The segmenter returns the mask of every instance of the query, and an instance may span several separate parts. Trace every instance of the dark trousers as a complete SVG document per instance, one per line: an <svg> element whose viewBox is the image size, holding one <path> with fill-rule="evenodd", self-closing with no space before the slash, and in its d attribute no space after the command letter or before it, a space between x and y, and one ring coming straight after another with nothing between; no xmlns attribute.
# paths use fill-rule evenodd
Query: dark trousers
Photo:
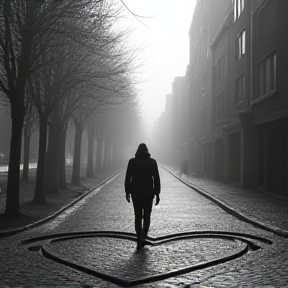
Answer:
<svg viewBox="0 0 288 288"><path fill-rule="evenodd" d="M152 210L153 200L154 196L152 195L133 195L132 193L132 200L134 209L135 221L135 230L138 238L147 236L150 225L150 218ZM143 220L143 227L142 224L142 218Z"/></svg>

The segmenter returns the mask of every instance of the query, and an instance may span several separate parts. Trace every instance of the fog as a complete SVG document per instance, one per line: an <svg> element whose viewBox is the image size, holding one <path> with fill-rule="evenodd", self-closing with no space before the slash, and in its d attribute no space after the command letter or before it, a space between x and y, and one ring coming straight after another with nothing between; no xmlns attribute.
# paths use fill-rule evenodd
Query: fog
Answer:
<svg viewBox="0 0 288 288"><path fill-rule="evenodd" d="M142 39L145 45L138 47L139 42L132 43L129 29L114 28L112 19L121 19L122 15L114 6L100 7L110 12L100 16L95 8L80 7L86 12L80 16L78 6L72 1L63 15L55 22L55 30L68 37L59 38L57 33L51 33L44 27L50 23L47 19L41 28L43 33L31 31L39 36L46 34L36 59L18 59L9 66L0 63L1 70L0 141L1 165L11 164L15 173L17 164L35 161L40 166L39 191L44 189L44 179L47 175L56 181L58 168L65 174L65 165L73 166L70 182L79 184L81 175L91 176L113 167L125 167L129 159L133 157L139 144L146 143L151 154L160 164L183 168L190 174L225 182L232 182L243 186L260 187L282 194L287 192L287 161L281 161L287 159L287 102L285 81L286 77L285 55L286 47L281 38L286 30L283 18L277 18L281 4L285 8L284 0L276 8L272 2L266 5L263 1L224 1L211 1L206 5L199 1L188 9L188 23L167 34L165 21L173 19L173 10L163 10L143 23L130 11L126 11L125 17L131 17L128 22L138 31L137 40ZM80 19L81 25L67 21L70 12ZM28 73L14 74L7 68L16 66ZM17 80L24 84L21 91L13 94ZM18 51L26 43L18 43L12 48ZM90 16L99 22L99 26L90 24ZM31 53L39 48L36 42L31 44ZM180 33L186 37L183 43L175 35ZM180 60L186 59L180 70L176 66ZM186 46L185 50L169 50L173 47ZM69 29L61 24L63 20L70 24ZM9 54L8 50L3 46L2 51ZM153 10L148 9L147 13L153 15ZM55 2L55 9L62 8ZM18 179L19 174L15 174L13 179ZM19 3L19 9L26 9ZM16 129L12 130L12 120ZM164 19L160 14L166 12ZM11 130L16 133L12 138ZM5 7L0 6L4 14ZM109 13L114 17L107 17Z"/></svg>

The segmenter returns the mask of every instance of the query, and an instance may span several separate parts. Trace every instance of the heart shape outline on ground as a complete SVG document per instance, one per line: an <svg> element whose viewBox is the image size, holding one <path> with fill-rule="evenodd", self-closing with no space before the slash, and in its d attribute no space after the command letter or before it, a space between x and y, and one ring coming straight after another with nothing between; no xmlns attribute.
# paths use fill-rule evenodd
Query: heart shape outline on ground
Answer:
<svg viewBox="0 0 288 288"><path fill-rule="evenodd" d="M239 257L248 252L249 249L254 250L261 248L259 242L268 244L272 244L271 240L262 237L249 234L225 231L194 231L172 234L155 238L151 237L147 237L146 242L147 245L155 246L170 242L195 238L216 238L227 239L233 241L238 241L238 248L226 256L217 258L206 262L203 262L167 272L145 277L139 278L135 280L127 280L120 277L116 277L81 265L72 261L59 256L53 250L51 246L52 243L74 239L83 238L99 237L123 239L137 242L137 236L132 233L113 231L85 231L83 232L77 232L53 234L40 236L22 241L22 244L29 246L26 248L32 251L40 250L45 257L69 267L88 274L125 287L163 280L175 276L223 263ZM255 242L251 241L252 238ZM39 244L39 242L44 242Z"/></svg>

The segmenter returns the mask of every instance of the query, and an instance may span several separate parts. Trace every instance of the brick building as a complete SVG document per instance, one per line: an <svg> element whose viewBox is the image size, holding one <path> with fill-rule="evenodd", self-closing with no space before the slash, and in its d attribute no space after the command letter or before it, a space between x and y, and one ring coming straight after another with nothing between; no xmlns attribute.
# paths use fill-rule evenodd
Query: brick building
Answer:
<svg viewBox="0 0 288 288"><path fill-rule="evenodd" d="M197 1L192 22L189 33L190 41L190 60L186 76L187 86L186 84L189 102L186 104L190 107L188 133L186 141L188 144L188 155L189 169L190 173L211 177L213 176L213 145L214 141L212 133L213 113L213 60L213 56L211 48L211 44L231 4L231 0L216 1L207 0L203 1Z"/></svg>
<svg viewBox="0 0 288 288"><path fill-rule="evenodd" d="M183 146L189 162L189 173L211 178L215 180L238 184L244 187L253 187L273 193L288 196L288 65L288 1L274 0L198 0L195 9L189 34L190 40L190 60L183 83L182 96L177 96L178 101L183 101L172 108L176 111L181 107L186 107L180 114L175 112L178 118L173 118L173 123L178 127L176 131L186 131L180 135L179 151Z"/></svg>
<svg viewBox="0 0 288 288"><path fill-rule="evenodd" d="M251 49L252 49L252 72L251 107L250 120L247 124L252 131L253 138L253 142L255 146L253 156L253 184L267 191L288 196L288 81L288 21L287 17L288 7L288 1L272 0L267 1L258 1L252 4L253 33Z"/></svg>

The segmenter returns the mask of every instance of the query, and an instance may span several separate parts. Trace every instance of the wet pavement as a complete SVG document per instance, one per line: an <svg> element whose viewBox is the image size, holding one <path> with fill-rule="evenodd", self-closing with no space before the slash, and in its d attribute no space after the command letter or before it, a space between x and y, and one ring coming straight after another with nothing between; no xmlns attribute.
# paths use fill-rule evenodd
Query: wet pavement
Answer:
<svg viewBox="0 0 288 288"><path fill-rule="evenodd" d="M160 169L162 187L160 204L153 207L151 224L147 246L136 253L133 207L126 202L123 184L125 173L121 173L77 203L63 214L41 226L9 237L0 238L0 287L16 285L20 287L119 287L127 286L138 287L195 287L199 284L210 287L288 287L288 238L243 221L225 211L214 202L184 184L164 169ZM213 194L226 203L248 214L263 222L285 231L285 220L281 220L286 209L276 201L280 207L273 208L274 202L269 202L277 215L272 215L273 223L269 223L267 215L261 195L257 198L253 197L247 203L248 208L243 208L245 196L238 197L236 192L229 186L210 182L198 179L198 187ZM261 202L261 209L257 210L253 205L253 200L255 205ZM192 182L192 178L184 180ZM281 202L285 206L285 199ZM48 236L35 239L44 235Z"/></svg>

